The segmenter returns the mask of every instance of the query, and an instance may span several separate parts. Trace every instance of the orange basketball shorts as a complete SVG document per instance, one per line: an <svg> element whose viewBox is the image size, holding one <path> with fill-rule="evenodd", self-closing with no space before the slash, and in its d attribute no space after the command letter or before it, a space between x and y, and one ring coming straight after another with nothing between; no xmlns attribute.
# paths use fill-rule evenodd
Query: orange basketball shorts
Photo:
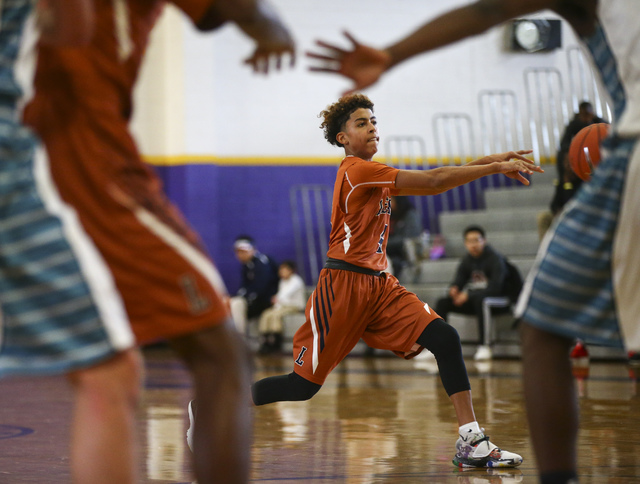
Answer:
<svg viewBox="0 0 640 484"><path fill-rule="evenodd" d="M306 321L295 334L293 343L294 371L300 376L316 384L323 384L328 375L349 353L361 338L371 347L393 351L400 356L413 357L423 349L415 343L430 322L441 317L415 295L401 286L395 277L387 273L377 276L336 269L322 269L317 285L306 305Z"/></svg>

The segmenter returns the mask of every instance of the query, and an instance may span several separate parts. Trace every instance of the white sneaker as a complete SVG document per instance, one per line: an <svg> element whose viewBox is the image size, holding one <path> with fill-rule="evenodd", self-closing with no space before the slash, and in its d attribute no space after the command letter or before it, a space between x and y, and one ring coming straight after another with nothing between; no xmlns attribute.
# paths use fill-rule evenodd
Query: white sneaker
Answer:
<svg viewBox="0 0 640 484"><path fill-rule="evenodd" d="M422 352L413 358L413 360L418 361L436 361L435 356L430 351L425 348Z"/></svg>
<svg viewBox="0 0 640 484"><path fill-rule="evenodd" d="M193 453L193 436L195 425L195 413L193 407L193 400L188 403L188 410L189 422L190 424L186 435L187 443L189 448Z"/></svg>
<svg viewBox="0 0 640 484"><path fill-rule="evenodd" d="M478 433L470 433L463 437L461 434L456 443L456 453L452 461L455 466L462 467L488 468L501 467L518 467L522 462L522 457L514 453L502 450L489 441L489 437L482 432Z"/></svg>
<svg viewBox="0 0 640 484"><path fill-rule="evenodd" d="M485 345L482 345L478 347L476 352L474 356L474 360L478 361L482 361L491 360L492 358L492 352L490 347Z"/></svg>

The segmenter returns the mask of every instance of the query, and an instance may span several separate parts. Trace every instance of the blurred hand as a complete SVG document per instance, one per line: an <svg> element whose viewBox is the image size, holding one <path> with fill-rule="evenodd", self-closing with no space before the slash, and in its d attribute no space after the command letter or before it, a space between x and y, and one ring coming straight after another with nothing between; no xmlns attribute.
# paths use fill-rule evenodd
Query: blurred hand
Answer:
<svg viewBox="0 0 640 484"><path fill-rule="evenodd" d="M307 56L318 61L318 65L312 65L309 69L314 72L325 72L339 74L354 81L354 87L343 94L348 94L365 88L375 83L390 66L391 62L391 57L386 51L380 50L361 44L348 32L343 32L352 45L352 50L346 50L323 41L316 41L317 45L325 50L324 52L307 52Z"/></svg>
<svg viewBox="0 0 640 484"><path fill-rule="evenodd" d="M289 57L288 65L292 68L295 64L295 44L289 32L283 24L279 21L271 21L268 28L263 35L253 37L257 44L255 49L252 55L243 62L252 66L254 72L259 73L268 74L271 69L281 70L285 57Z"/></svg>
<svg viewBox="0 0 640 484"><path fill-rule="evenodd" d="M245 59L245 64L251 65L255 73L267 74L273 69L278 70L282 69L284 57L289 56L289 66L293 67L295 63L295 43L288 29L272 5L266 0L251 2L255 9L247 9L245 15L235 20L237 24L256 44L255 50L249 58ZM243 3L236 0L229 0L230 6Z"/></svg>

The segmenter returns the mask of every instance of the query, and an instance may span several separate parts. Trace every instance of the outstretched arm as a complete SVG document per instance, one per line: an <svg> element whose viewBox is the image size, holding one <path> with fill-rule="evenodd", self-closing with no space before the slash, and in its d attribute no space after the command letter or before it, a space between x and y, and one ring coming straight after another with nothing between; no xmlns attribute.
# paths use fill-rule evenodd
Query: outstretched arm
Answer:
<svg viewBox="0 0 640 484"><path fill-rule="evenodd" d="M428 22L414 32L398 42L384 49L377 49L361 44L350 33L344 32L352 45L350 50L341 49L333 44L321 41L316 42L325 52L308 52L308 56L319 61L317 65L311 67L311 71L337 73L353 80L355 84L350 92L360 90L375 83L383 73L400 63L414 56L481 33L492 27L517 16L556 6L557 0L480 0L474 3L452 10Z"/></svg>
<svg viewBox="0 0 640 484"><path fill-rule="evenodd" d="M498 173L502 173L511 178L516 179L527 186L529 182L522 174L530 174L545 171L523 155L531 152L523 149L523 151L513 152L491 155L473 161L463 166L441 167L429 170L401 170L396 177L395 188L399 190L399 195L431 195L438 194L485 176Z"/></svg>
<svg viewBox="0 0 640 484"><path fill-rule="evenodd" d="M94 26L94 8L91 0L40 0L37 5L37 21L40 32L40 39L49 45L70 46L86 45L91 39Z"/></svg>
<svg viewBox="0 0 640 484"><path fill-rule="evenodd" d="M275 58L275 69L280 70L284 55L290 56L290 65L293 66L295 62L295 45L290 33L275 10L267 0L216 0L198 23L198 28L202 30L213 30L228 21L234 22L245 34L256 42L256 47L253 53L245 62L253 67L255 72L268 73L272 58Z"/></svg>

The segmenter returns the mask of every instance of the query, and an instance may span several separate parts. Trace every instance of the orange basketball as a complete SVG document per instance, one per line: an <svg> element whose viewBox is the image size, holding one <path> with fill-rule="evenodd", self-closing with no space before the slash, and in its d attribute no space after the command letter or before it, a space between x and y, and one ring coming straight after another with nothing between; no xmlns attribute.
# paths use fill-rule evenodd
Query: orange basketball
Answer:
<svg viewBox="0 0 640 484"><path fill-rule="evenodd" d="M605 123L597 123L588 126L579 131L573 138L570 147L568 156L571 167L575 174L583 180L588 181L596 167L600 161L600 144L608 134L609 124Z"/></svg>

